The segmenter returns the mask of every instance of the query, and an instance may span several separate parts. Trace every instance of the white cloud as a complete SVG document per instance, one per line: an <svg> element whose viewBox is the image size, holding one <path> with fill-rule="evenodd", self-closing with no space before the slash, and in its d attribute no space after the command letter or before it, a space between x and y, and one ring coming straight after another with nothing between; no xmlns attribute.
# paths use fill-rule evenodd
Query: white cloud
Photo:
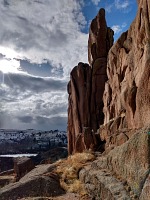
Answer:
<svg viewBox="0 0 150 200"><path fill-rule="evenodd" d="M97 6L101 0L91 0L93 4L95 4Z"/></svg>
<svg viewBox="0 0 150 200"><path fill-rule="evenodd" d="M0 0L0 25L1 29L0 34L0 91L1 101L0 126L3 127L8 128L9 124L13 128L26 128L27 123L31 128L55 128L59 128L61 125L65 129L67 125L66 121L67 117L67 109L68 97L66 89L68 79L71 69L81 61L86 63L88 59L87 52L88 34L82 32L87 23L82 12L83 0L4 0L6 1ZM45 73L42 73L42 67ZM3 124L1 121L3 117ZM10 123L7 123L8 119Z"/></svg>
<svg viewBox="0 0 150 200"><path fill-rule="evenodd" d="M106 12L110 13L112 11L113 5L114 4L106 4L105 8Z"/></svg>
<svg viewBox="0 0 150 200"><path fill-rule="evenodd" d="M116 35L117 34L118 34L123 31L123 30L127 25L128 24L124 23L121 25L114 25L111 27Z"/></svg>
<svg viewBox="0 0 150 200"><path fill-rule="evenodd" d="M45 59L49 61L53 66L57 68L62 66L64 71L64 76L68 76L69 72L72 67L76 65L78 61L87 62L87 41L88 35L82 32L82 27L83 29L86 23L84 16L81 11L81 6L83 5L83 1L73 0L32 0L34 1L29 0L23 1L25 0L12 0L10 1L6 0L5 3L1 1L0 8L0 25L1 29L0 34L0 40L1 44L0 53L6 55L4 48L11 49L12 53L6 56L12 58L26 59L33 63L42 63Z"/></svg>
<svg viewBox="0 0 150 200"><path fill-rule="evenodd" d="M55 79L49 78L42 78L34 77L24 74L5 74L5 84L0 87L1 104L0 117L0 127L5 128L9 128L11 123L11 128L25 128L46 129L55 129L59 128L66 129L67 109L67 105L68 101L67 100L68 96L66 90L66 84L64 80ZM56 126L61 122L61 128ZM6 122L9 120L9 124Z"/></svg>
<svg viewBox="0 0 150 200"><path fill-rule="evenodd" d="M110 13L110 11L111 13L113 9L118 10L120 10L125 13L125 12L129 13L127 12L131 11L131 4L133 3L128 1L130 0L115 0L113 1L115 2L111 3L106 2L105 7L106 12Z"/></svg>
<svg viewBox="0 0 150 200"><path fill-rule="evenodd" d="M110 28L112 28L115 34L117 34L121 32L122 30L121 26L119 25L114 25Z"/></svg>
<svg viewBox="0 0 150 200"><path fill-rule="evenodd" d="M117 9L124 9L128 8L130 4L129 1L130 0L115 0L115 5Z"/></svg>

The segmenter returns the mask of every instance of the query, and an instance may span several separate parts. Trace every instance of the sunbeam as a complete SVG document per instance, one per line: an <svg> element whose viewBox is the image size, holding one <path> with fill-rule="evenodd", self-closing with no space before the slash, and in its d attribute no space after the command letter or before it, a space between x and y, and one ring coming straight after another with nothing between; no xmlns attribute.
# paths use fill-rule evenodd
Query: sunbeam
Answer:
<svg viewBox="0 0 150 200"><path fill-rule="evenodd" d="M1 70L0 73L0 85L4 85L4 74Z"/></svg>

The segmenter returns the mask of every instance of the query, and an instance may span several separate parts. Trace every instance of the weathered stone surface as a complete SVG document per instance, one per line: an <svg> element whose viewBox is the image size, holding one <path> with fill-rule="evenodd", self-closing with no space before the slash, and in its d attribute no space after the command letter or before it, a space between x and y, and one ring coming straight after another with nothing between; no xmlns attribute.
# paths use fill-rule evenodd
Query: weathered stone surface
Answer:
<svg viewBox="0 0 150 200"><path fill-rule="evenodd" d="M91 131L90 118L90 104L91 84L91 71L92 73L91 67L87 64L80 63L72 70L71 75L71 79L68 85L69 100L68 115L68 149L69 153L77 152L81 152L86 149L92 148L92 144L93 146L95 144L95 140L93 136Z"/></svg>
<svg viewBox="0 0 150 200"><path fill-rule="evenodd" d="M96 59L101 58L106 58L108 54L109 49L110 49L113 44L113 30L110 29L107 25L105 17L105 10L101 8L97 16L92 20L90 28L88 46L88 54L89 62L91 66L93 65Z"/></svg>
<svg viewBox="0 0 150 200"><path fill-rule="evenodd" d="M54 169L55 165L51 165L46 164L48 165L40 165L27 174L17 182L16 183L12 183L4 187L0 190L0 199L3 200L14 200L27 197L35 197L39 196L41 197L45 196L50 197L59 195L64 194L64 192L61 188L58 179L56 179L46 174L51 172Z"/></svg>
<svg viewBox="0 0 150 200"><path fill-rule="evenodd" d="M150 173L146 180L144 186L142 190L142 192L140 196L140 200L149 200L150 196Z"/></svg>
<svg viewBox="0 0 150 200"><path fill-rule="evenodd" d="M106 71L107 65L107 58L108 52L111 47L113 44L113 32L107 25L105 18L105 10L101 8L98 14L95 19L93 19L91 23L89 36L88 47L88 54L89 62L92 68L92 81L91 85L92 89L91 98L91 123L92 129L93 129L95 133L99 127L100 124L103 124L104 120L103 107L103 96L105 85L106 80L107 82L107 75Z"/></svg>
<svg viewBox="0 0 150 200"><path fill-rule="evenodd" d="M93 166L95 167L95 166L99 169L107 169L123 180L126 180L128 184L136 195L139 196L142 190L145 181L150 171L150 148L149 150L150 144L150 135L148 134L150 130L150 128L144 128L142 129L137 131L128 141L112 150L107 154L105 154L96 161L93 162Z"/></svg>
<svg viewBox="0 0 150 200"><path fill-rule="evenodd" d="M132 128L139 128L148 125L150 122L150 42L150 2L146 0L139 0L138 12L135 20L131 25L129 30L121 35L121 36L118 40L113 46L109 52L108 59L107 71L108 81L105 86L104 97L104 110L105 118L104 123L107 124L111 118L115 118L123 114L125 118L126 124L124 124L124 127Z"/></svg>
<svg viewBox="0 0 150 200"><path fill-rule="evenodd" d="M122 182L121 182L111 175L111 173L105 170L101 170L97 169L97 170L92 167L88 168L86 167L80 171L79 177L81 181L85 183L85 187L92 198L92 199L99 200L99 199L106 200L129 200L131 199L129 193L130 192L127 192Z"/></svg>
<svg viewBox="0 0 150 200"><path fill-rule="evenodd" d="M16 180L19 180L21 178L30 171L34 168L34 164L32 160L30 159L32 158L24 157L19 157L21 158L17 157L19 158L14 158L14 172L16 175Z"/></svg>
<svg viewBox="0 0 150 200"><path fill-rule="evenodd" d="M84 150L89 148L93 149L96 145L96 141L93 135L93 131L96 132L100 124L103 124L104 119L103 108L103 94L105 86L105 83L107 80L106 68L107 64L107 58L108 52L113 43L113 31L109 28L107 26L105 18L105 10L101 8L98 14L91 24L89 38L88 46L89 62L91 66L87 64L80 63L72 70L71 75L71 79L68 85L69 100L68 117L68 144L69 153L76 152L80 152Z"/></svg>
<svg viewBox="0 0 150 200"><path fill-rule="evenodd" d="M91 166L86 167L80 171L79 176L80 180L85 183L87 189L93 198L97 199L101 198L105 200L112 199L131 199L148 200L150 195L149 190L150 181L149 177L150 169L150 85L150 2L147 0L138 0L138 12L136 17L128 31L124 32L112 47L112 38L113 32L107 27L105 19L105 13L102 8L91 24L88 45L88 56L91 67L90 89L91 95L87 101L88 105L86 105L85 114L89 113L88 117L87 138L93 129L94 134L99 129L100 142L103 142L105 151L103 152L102 156L92 163ZM74 103L71 99L69 106L71 114L71 109L77 107L79 113L70 115L71 123L69 135L69 144L73 140L74 147L72 144L70 153L76 152L77 147L81 151L86 150L85 145L80 138L84 138L83 129L79 128L75 130L73 122L78 121L77 127L81 127L80 122L80 111L83 112L78 104L81 99L79 88L73 97L78 103ZM69 86L69 99L73 90ZM78 120L74 121L74 115ZM120 183L126 183L125 187ZM82 92L86 97L86 92ZM91 143L88 147L92 146L92 142ZM115 188L120 189L115 191Z"/></svg>
<svg viewBox="0 0 150 200"><path fill-rule="evenodd" d="M101 139L101 141L105 141L105 150L109 148L111 146L116 147L114 146L118 146L126 142L131 136L135 134L136 130L125 128L123 128L124 121L124 117L118 117L118 118L110 120L107 124L100 126L99 130L99 134Z"/></svg>

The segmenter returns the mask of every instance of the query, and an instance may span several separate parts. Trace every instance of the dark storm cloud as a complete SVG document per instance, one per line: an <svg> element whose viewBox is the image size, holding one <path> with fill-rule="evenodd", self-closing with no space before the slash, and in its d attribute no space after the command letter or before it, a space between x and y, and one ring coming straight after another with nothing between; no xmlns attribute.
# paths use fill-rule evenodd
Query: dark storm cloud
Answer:
<svg viewBox="0 0 150 200"><path fill-rule="evenodd" d="M53 115L56 115L58 113L66 113L67 111L67 101L66 104L57 103L53 108L52 105L49 103L47 103L43 104L43 109L46 109L50 111Z"/></svg>
<svg viewBox="0 0 150 200"><path fill-rule="evenodd" d="M20 74L12 74L10 73L5 75L5 84L16 91L21 93L27 91L31 91L35 93L39 93L49 91L49 92L54 91L59 91L66 90L66 82L59 79L49 78L45 78L36 77Z"/></svg>
<svg viewBox="0 0 150 200"><path fill-rule="evenodd" d="M4 6L9 6L9 4L8 0L3 0Z"/></svg>
<svg viewBox="0 0 150 200"><path fill-rule="evenodd" d="M57 129L66 130L66 125L67 127L66 121L67 101L66 82L60 79L52 78L42 78L36 77L22 73L16 74L8 73L10 74L4 74L4 84L0 87L1 105L2 111L0 119L1 127L4 128L12 128L16 129L17 127L23 129L31 128L38 129L46 130L51 129ZM3 76L3 72L1 75Z"/></svg>
<svg viewBox="0 0 150 200"><path fill-rule="evenodd" d="M33 117L29 116L20 116L22 117L18 117L18 120L23 123L32 123L33 119Z"/></svg>
<svg viewBox="0 0 150 200"><path fill-rule="evenodd" d="M38 116L35 120L35 121L38 125L39 126L44 128L44 130L48 129L46 130L53 129L51 130L57 129L62 130L66 130L67 118L68 117L56 117L50 118L42 117Z"/></svg>
<svg viewBox="0 0 150 200"><path fill-rule="evenodd" d="M4 119L3 114L5 113L1 112L1 103L0 105L0 128L2 128L4 123Z"/></svg>
<svg viewBox="0 0 150 200"><path fill-rule="evenodd" d="M23 71L27 72L27 73L35 76L48 77L52 76L53 78L53 76L58 77L62 77L63 75L63 69L62 67L56 68L52 67L52 66L46 59L45 62L41 64L31 63L29 62L31 61L24 60L20 60L20 65Z"/></svg>
<svg viewBox="0 0 150 200"><path fill-rule="evenodd" d="M67 101L65 101L65 98L64 101L61 102L57 101L57 100L56 98L56 102L49 102L47 101L46 103L44 102L45 103L41 102L41 103L36 101L35 104L36 104L35 108L37 115L38 113L41 114L43 116L50 117L59 116L59 113L61 116L61 114L65 115L64 114L66 115L67 111ZM64 98L63 96L61 97Z"/></svg>

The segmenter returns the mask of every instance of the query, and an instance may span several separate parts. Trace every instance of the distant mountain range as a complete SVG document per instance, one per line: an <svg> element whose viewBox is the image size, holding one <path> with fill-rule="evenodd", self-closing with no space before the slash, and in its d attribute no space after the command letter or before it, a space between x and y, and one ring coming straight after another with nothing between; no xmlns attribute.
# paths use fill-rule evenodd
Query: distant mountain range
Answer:
<svg viewBox="0 0 150 200"><path fill-rule="evenodd" d="M62 146L66 146L67 144L67 136L65 131L53 130L47 131L43 131L31 129L24 130L4 129L0 129L0 154L12 153L35 153L48 150L55 147Z"/></svg>

